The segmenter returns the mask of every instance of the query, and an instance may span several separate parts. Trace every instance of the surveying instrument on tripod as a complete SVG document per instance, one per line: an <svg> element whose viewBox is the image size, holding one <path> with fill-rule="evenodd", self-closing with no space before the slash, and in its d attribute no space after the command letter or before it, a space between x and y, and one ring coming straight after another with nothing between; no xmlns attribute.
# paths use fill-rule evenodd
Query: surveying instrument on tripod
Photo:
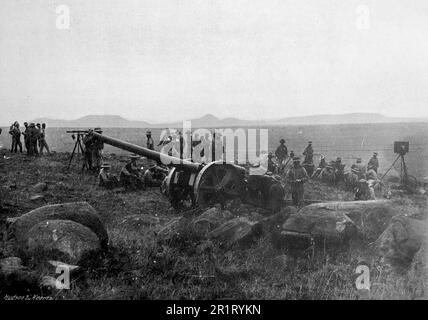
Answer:
<svg viewBox="0 0 428 320"><path fill-rule="evenodd" d="M71 133L72 135L72 139L75 140L74 148L70 157L67 169L71 168L70 167L75 154L77 153L78 161L79 161L83 158L82 172L85 168L88 168L86 161L84 158L85 150L83 146L84 145L83 141L83 137L88 133L88 130L69 130L71 131L66 131L66 133Z"/></svg>

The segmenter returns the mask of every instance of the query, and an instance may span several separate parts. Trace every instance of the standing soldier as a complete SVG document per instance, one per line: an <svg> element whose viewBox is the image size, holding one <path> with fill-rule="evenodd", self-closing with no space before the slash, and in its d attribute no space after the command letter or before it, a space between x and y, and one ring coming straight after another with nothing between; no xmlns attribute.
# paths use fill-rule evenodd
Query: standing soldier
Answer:
<svg viewBox="0 0 428 320"><path fill-rule="evenodd" d="M29 142L29 130L28 123L26 122L24 122L24 126L25 128L24 132L21 133L24 135L24 141L25 147L27 151L27 153L28 155L30 151Z"/></svg>
<svg viewBox="0 0 428 320"><path fill-rule="evenodd" d="M83 139L84 149L84 155L85 163L83 167L84 169L85 165L89 171L92 171L92 155L93 139L91 135L87 134L86 134Z"/></svg>
<svg viewBox="0 0 428 320"><path fill-rule="evenodd" d="M42 156L43 152L43 149L46 149L48 154L50 154L50 151L45 137L46 125L47 124L43 123L41 128L40 131L39 143L40 151L39 151Z"/></svg>
<svg viewBox="0 0 428 320"><path fill-rule="evenodd" d="M32 155L38 155L37 143L38 139L39 132L36 128L35 124L34 123L30 123L29 128L29 144L30 150L29 154Z"/></svg>
<svg viewBox="0 0 428 320"><path fill-rule="evenodd" d="M37 132L38 130L37 146L38 150L40 150L41 145L40 141L41 137L41 125L42 124L38 123L36 125Z"/></svg>
<svg viewBox="0 0 428 320"><path fill-rule="evenodd" d="M151 131L149 130L146 131L146 136L147 140L146 145L147 149L152 150L154 150L154 141L151 135Z"/></svg>
<svg viewBox="0 0 428 320"><path fill-rule="evenodd" d="M361 158L357 158L356 161L356 163L351 166L351 169L355 169L357 170L357 174L360 180L365 178L366 171L366 167L362 164L362 160Z"/></svg>
<svg viewBox="0 0 428 320"><path fill-rule="evenodd" d="M312 145L312 141L308 141L308 145L305 149L303 153L304 157L305 155L304 163L308 164L312 164L313 162L313 155L314 153Z"/></svg>
<svg viewBox="0 0 428 320"><path fill-rule="evenodd" d="M92 151L92 167L94 171L98 173L101 168L102 162L102 150L104 147L104 143L96 138L91 138L93 139L91 151ZM94 129L94 131L100 134L103 132L101 128L99 127L98 127Z"/></svg>
<svg viewBox="0 0 428 320"><path fill-rule="evenodd" d="M268 157L268 171L272 173L276 173L277 169L277 167L273 160L273 153L271 152L269 152Z"/></svg>
<svg viewBox="0 0 428 320"><path fill-rule="evenodd" d="M379 162L377 157L378 153L376 152L374 152L372 157L369 161L367 167L367 171L368 170L370 169L368 167L371 166L373 170L377 173L379 166Z"/></svg>
<svg viewBox="0 0 428 320"><path fill-rule="evenodd" d="M283 162L288 156L288 150L285 144L285 141L282 137L279 142L280 142L280 144L277 148L275 152L275 155L278 160L278 165L281 167L283 163Z"/></svg>
<svg viewBox="0 0 428 320"><path fill-rule="evenodd" d="M18 150L18 146L22 154L22 144L20 139L21 133L19 128L19 124L16 120L10 132L12 136L12 148L11 152L15 152L15 154Z"/></svg>
<svg viewBox="0 0 428 320"><path fill-rule="evenodd" d="M104 187L108 189L112 189L118 186L118 180L115 176L110 173L110 168L112 167L108 164L102 164L101 169L98 177L99 181L99 186Z"/></svg>
<svg viewBox="0 0 428 320"><path fill-rule="evenodd" d="M298 206L302 204L304 199L304 183L308 180L308 176L306 171L300 164L300 157L293 157L293 167L288 171L287 176L289 182L290 180L292 196L293 205Z"/></svg>

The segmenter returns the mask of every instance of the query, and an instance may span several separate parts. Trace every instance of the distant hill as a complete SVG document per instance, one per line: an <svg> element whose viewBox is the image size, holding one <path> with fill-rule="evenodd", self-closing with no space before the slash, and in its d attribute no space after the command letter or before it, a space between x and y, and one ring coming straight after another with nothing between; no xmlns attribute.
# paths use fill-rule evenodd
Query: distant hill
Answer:
<svg viewBox="0 0 428 320"><path fill-rule="evenodd" d="M137 128L142 127L144 128L152 126L148 123L143 121L134 121L128 120L120 116L114 115L89 115L73 120L61 120L44 118L40 118L32 120L32 122L37 123L46 123L50 127L57 127L80 128L93 128L98 126L103 127L113 128L117 127L124 128Z"/></svg>
<svg viewBox="0 0 428 320"><path fill-rule="evenodd" d="M351 114L321 115L316 115L297 117L289 117L276 120L275 119L265 120L245 120L234 118L226 118L220 119L210 113L200 118L190 119L193 127L195 128L230 127L267 126L296 125L345 124L380 123L415 122L428 122L428 118L402 118L388 117L380 114L372 113L349 113ZM117 115L89 115L87 116L73 120L60 120L44 118L35 119L31 122L40 123L47 123L49 127L87 128L99 126L101 127L122 128L163 128L167 127L176 128L182 126L182 122L152 124L144 121L137 121L129 120Z"/></svg>

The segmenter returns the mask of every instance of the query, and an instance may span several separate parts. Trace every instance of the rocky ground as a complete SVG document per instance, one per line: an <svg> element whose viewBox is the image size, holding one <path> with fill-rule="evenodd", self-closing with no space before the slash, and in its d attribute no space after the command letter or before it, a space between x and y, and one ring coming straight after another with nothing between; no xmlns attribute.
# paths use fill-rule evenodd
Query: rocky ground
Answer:
<svg viewBox="0 0 428 320"><path fill-rule="evenodd" d="M390 201L362 207L360 203L344 207L337 203L328 207L316 203L299 210L288 206L275 216L269 216L264 210L233 202L225 211L217 208L176 212L156 187L144 191L106 190L98 187L96 176L79 172L77 162L67 171L68 153L61 153L35 158L3 152L0 161L0 297L16 294L34 294L60 299L364 299L412 299L424 297L426 290L425 241L421 235L425 233L427 195L408 195L397 192ZM306 199L310 202L351 201L354 195L341 189L310 181L307 185ZM71 273L71 290L57 290L48 285L55 276L55 266L49 259L79 266ZM355 286L357 265L369 266L371 290L357 290ZM43 206L72 202L87 202L75 206L65 218L56 208L21 216ZM112 154L106 157L112 165L112 171L118 173L128 158ZM50 246L48 251L40 250L35 243ZM40 215L50 215L47 224ZM52 251L52 233L56 244Z"/></svg>

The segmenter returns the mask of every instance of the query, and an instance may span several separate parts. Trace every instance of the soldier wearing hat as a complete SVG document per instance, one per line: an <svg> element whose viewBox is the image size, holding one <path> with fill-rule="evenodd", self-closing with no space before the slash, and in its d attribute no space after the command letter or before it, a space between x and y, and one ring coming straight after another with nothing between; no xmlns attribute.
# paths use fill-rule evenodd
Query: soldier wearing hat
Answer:
<svg viewBox="0 0 428 320"><path fill-rule="evenodd" d="M122 169L120 175L120 181L123 186L128 189L144 189L145 187L144 182L143 175L140 169L137 164L137 161L140 157L137 155L131 155L130 160Z"/></svg>
<svg viewBox="0 0 428 320"><path fill-rule="evenodd" d="M320 180L323 182L331 184L334 184L336 180L336 177L334 167L334 161L329 161L331 162L327 165L325 167L321 172L319 175Z"/></svg>
<svg viewBox="0 0 428 320"><path fill-rule="evenodd" d="M312 145L312 141L308 141L308 144L303 153L303 154L305 157L303 163L308 164L313 164L313 157L314 151Z"/></svg>
<svg viewBox="0 0 428 320"><path fill-rule="evenodd" d="M147 130L146 133L146 139L147 137L146 145L147 149L152 150L154 150L154 141L151 135L152 134L150 130Z"/></svg>
<svg viewBox="0 0 428 320"><path fill-rule="evenodd" d="M379 163L378 158L377 159L378 153L376 152L374 152L372 157L371 158L368 163L367 170L369 170L368 167L369 166L371 166L376 173L377 173L379 167Z"/></svg>
<svg viewBox="0 0 428 320"><path fill-rule="evenodd" d="M293 157L293 167L288 171L287 176L287 180L290 182L291 188L293 205L298 206L303 205L304 195L304 184L308 179L308 175L304 167L301 166L299 157Z"/></svg>
<svg viewBox="0 0 428 320"><path fill-rule="evenodd" d="M277 171L277 166L273 160L274 155L273 154L272 152L269 152L268 157L268 171L272 173L276 173Z"/></svg>
<svg viewBox="0 0 428 320"><path fill-rule="evenodd" d="M282 164L284 160L288 157L288 150L285 144L285 139L281 138L279 142L280 142L280 144L277 148L275 152L275 155L278 160L278 164Z"/></svg>
<svg viewBox="0 0 428 320"><path fill-rule="evenodd" d="M93 137L92 148L91 147L92 155L92 167L95 172L99 172L101 168L102 162L102 151L104 147L104 143L98 139L94 138ZM95 127L94 131L100 134L104 131L99 127Z"/></svg>
<svg viewBox="0 0 428 320"><path fill-rule="evenodd" d="M30 150L29 154L32 155L38 155L38 150L37 145L39 134L39 132L34 123L30 123L29 126L29 146Z"/></svg>
<svg viewBox="0 0 428 320"><path fill-rule="evenodd" d="M327 165L324 154L323 156L322 154L321 157L319 164L317 168L313 173L311 177L312 178L316 178L320 175L322 171Z"/></svg>
<svg viewBox="0 0 428 320"><path fill-rule="evenodd" d="M39 137L39 152L42 156L43 152L43 150L46 149L47 153L50 154L50 152L48 144L47 144L45 135L46 133L46 124L44 123L43 122L39 131L40 132Z"/></svg>
<svg viewBox="0 0 428 320"><path fill-rule="evenodd" d="M366 171L366 167L362 164L362 160L361 158L357 158L356 161L356 163L352 164L351 169L351 170L356 168L359 179L363 179L365 176Z"/></svg>
<svg viewBox="0 0 428 320"><path fill-rule="evenodd" d="M29 130L28 123L26 122L24 122L24 126L25 128L24 132L22 132L23 137L24 135L24 141L25 147L27 151L27 153L28 155L30 151L29 142Z"/></svg>
<svg viewBox="0 0 428 320"><path fill-rule="evenodd" d="M11 152L17 152L19 147L21 154L22 152L22 144L20 139L21 135L21 133L19 128L19 124L16 120L13 125L10 128L9 134L10 133L12 137L12 143Z"/></svg>
<svg viewBox="0 0 428 320"><path fill-rule="evenodd" d="M358 169L354 168L352 168L350 172L345 173L344 176L345 186L346 186L348 190L354 190L354 188L358 185L359 177L358 175L359 171Z"/></svg>
<svg viewBox="0 0 428 320"><path fill-rule="evenodd" d="M110 173L110 169L111 167L109 164L105 163L101 165L101 169L98 177L99 181L99 186L109 189L112 189L118 186L118 181L117 177Z"/></svg>

